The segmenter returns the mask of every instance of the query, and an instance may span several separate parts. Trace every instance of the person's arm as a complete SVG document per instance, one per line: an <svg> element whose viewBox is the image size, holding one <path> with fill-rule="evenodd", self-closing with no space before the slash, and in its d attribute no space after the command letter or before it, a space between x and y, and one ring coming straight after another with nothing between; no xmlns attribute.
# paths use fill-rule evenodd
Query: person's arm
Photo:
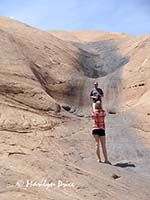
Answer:
<svg viewBox="0 0 150 200"><path fill-rule="evenodd" d="M104 97L104 95L103 90L99 88L99 93L100 97Z"/></svg>
<svg viewBox="0 0 150 200"><path fill-rule="evenodd" d="M104 110L103 109L104 113L104 117L106 117L106 111Z"/></svg>
<svg viewBox="0 0 150 200"><path fill-rule="evenodd" d="M93 111L91 117L92 115L92 119L95 119L95 115Z"/></svg>
<svg viewBox="0 0 150 200"><path fill-rule="evenodd" d="M97 99L97 96L90 96L91 99Z"/></svg>
<svg viewBox="0 0 150 200"><path fill-rule="evenodd" d="M97 99L97 97L95 96L93 96L93 92L91 91L90 95L90 99Z"/></svg>
<svg viewBox="0 0 150 200"><path fill-rule="evenodd" d="M104 93L102 89L101 92L101 97L104 97Z"/></svg>

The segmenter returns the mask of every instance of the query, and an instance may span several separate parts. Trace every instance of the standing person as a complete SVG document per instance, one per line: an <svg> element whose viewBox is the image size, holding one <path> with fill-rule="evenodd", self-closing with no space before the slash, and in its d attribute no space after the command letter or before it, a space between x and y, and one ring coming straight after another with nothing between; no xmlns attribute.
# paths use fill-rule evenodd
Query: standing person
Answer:
<svg viewBox="0 0 150 200"><path fill-rule="evenodd" d="M99 101L97 101L95 105L95 111L93 111L92 116L92 117L94 121L93 129L92 130L92 134L95 140L96 146L96 153L98 158L98 162L101 162L100 149L100 143L101 143L103 155L104 155L104 159L105 159L104 163L111 164L109 160L108 159L106 146L105 129L105 118L106 114L104 110L102 108L102 103Z"/></svg>
<svg viewBox="0 0 150 200"><path fill-rule="evenodd" d="M94 112L95 108L95 103L98 101L102 102L101 96L102 97L104 97L104 94L101 88L98 87L98 82L94 82L94 87L91 92L90 94L90 98L93 100L92 107Z"/></svg>

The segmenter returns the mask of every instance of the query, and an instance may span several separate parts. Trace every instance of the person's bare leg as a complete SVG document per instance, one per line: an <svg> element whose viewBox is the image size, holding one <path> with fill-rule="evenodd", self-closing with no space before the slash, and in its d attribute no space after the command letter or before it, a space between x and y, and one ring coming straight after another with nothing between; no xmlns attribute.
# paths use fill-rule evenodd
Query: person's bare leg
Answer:
<svg viewBox="0 0 150 200"><path fill-rule="evenodd" d="M106 145L106 140L105 136L100 136L100 140L102 147L102 149L105 161L106 163L108 160L107 152Z"/></svg>
<svg viewBox="0 0 150 200"><path fill-rule="evenodd" d="M93 112L95 111L95 104L97 103L94 103L92 104Z"/></svg>
<svg viewBox="0 0 150 200"><path fill-rule="evenodd" d="M96 152L99 162L101 162L100 152L99 141L99 136L97 135L93 135L95 140L96 148Z"/></svg>

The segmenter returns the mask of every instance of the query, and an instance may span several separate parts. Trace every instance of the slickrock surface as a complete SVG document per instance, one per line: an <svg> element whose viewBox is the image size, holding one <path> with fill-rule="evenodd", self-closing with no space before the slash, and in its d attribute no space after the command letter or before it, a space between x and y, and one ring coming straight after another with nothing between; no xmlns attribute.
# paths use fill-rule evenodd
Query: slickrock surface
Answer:
<svg viewBox="0 0 150 200"><path fill-rule="evenodd" d="M122 33L109 33L101 31L42 31L17 21L4 17L0 17L0 133L0 200L25 200L99 200L103 199L110 200L150 200L150 194L150 112L150 35L144 35L136 37ZM91 105L89 94L95 80L99 81L99 85L104 91L103 105L107 112L106 123L107 144L111 166L103 163L96 163L95 146L91 133L92 121L91 116Z"/></svg>

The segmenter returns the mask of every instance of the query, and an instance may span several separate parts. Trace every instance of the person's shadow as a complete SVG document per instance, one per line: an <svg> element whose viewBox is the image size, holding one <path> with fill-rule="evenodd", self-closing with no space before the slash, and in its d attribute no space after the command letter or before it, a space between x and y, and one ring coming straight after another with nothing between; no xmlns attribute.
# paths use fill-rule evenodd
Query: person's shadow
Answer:
<svg viewBox="0 0 150 200"><path fill-rule="evenodd" d="M132 167L136 167L136 165L130 162L122 162L114 164L114 166L123 168Z"/></svg>

